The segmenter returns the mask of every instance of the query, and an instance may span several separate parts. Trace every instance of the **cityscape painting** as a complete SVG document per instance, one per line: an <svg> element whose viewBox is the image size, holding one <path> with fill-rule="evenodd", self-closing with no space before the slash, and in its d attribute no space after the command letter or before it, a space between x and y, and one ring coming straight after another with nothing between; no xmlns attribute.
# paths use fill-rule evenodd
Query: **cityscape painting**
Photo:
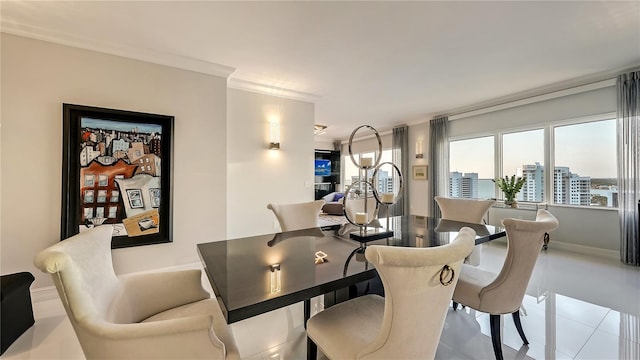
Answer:
<svg viewBox="0 0 640 360"><path fill-rule="evenodd" d="M63 175L61 240L65 239L87 229L97 226L113 226L112 248L116 248L172 242L171 168L173 125L174 120L172 116L150 114L69 104L63 104Z"/></svg>

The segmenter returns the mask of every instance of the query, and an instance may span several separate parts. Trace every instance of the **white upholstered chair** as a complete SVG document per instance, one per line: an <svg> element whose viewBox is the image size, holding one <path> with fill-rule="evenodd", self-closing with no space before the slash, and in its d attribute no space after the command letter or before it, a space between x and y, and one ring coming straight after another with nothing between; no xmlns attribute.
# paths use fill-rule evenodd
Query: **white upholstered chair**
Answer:
<svg viewBox="0 0 640 360"><path fill-rule="evenodd" d="M470 199L462 198L451 198L436 196L435 199L442 213L442 219L478 224L482 224L485 216L491 206L495 204L495 200ZM465 262L472 265L477 266L480 264L482 246L476 246Z"/></svg>
<svg viewBox="0 0 640 360"><path fill-rule="evenodd" d="M325 202L324 200L316 200L316 201L300 203L284 204L275 204L271 203L267 205L268 209L272 210L276 217L283 232L304 229L319 227L319 215Z"/></svg>
<svg viewBox="0 0 640 360"><path fill-rule="evenodd" d="M315 228L319 228L319 215L325 203L324 199L310 202L283 204L275 204L271 203L267 205L268 209L272 210L278 221L283 232ZM318 311L325 306L322 296L318 296L312 299L304 301L304 317L305 321L304 325L306 326L306 320L311 316L312 308Z"/></svg>
<svg viewBox="0 0 640 360"><path fill-rule="evenodd" d="M208 293L202 287L200 270L146 273L117 276L113 269L111 251L112 227L104 225L90 229L45 249L36 256L34 264L41 270L52 275L56 288L85 355L89 359L239 359L238 351L232 334L226 323L216 299L210 299Z"/></svg>
<svg viewBox="0 0 640 360"><path fill-rule="evenodd" d="M365 254L367 260L375 266L382 280L385 290L385 298L375 295L366 295L337 304L312 317L308 322L307 327L309 358L315 358L319 349L330 359L425 359L434 358L443 327L447 311L460 271L463 260L470 252L474 245L475 233L471 228L463 228L451 244L429 248L409 248L374 245L367 247Z"/></svg>
<svg viewBox="0 0 640 360"><path fill-rule="evenodd" d="M549 212L541 209L537 211L536 221L506 218L503 222L507 235L507 252L504 264L499 274L495 274L476 267L463 265L459 280L453 295L454 309L461 304L482 312L489 313L493 347L497 359L502 359L502 353L500 333L500 315L505 314L511 314L519 334L525 344L528 344L520 322L519 311L529 280L542 246L545 234L556 229L558 225L557 219Z"/></svg>

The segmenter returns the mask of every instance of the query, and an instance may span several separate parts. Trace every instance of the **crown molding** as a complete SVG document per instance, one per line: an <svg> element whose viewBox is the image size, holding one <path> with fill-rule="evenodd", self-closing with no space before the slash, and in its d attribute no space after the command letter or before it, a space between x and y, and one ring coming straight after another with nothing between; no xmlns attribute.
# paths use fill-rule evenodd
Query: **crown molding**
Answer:
<svg viewBox="0 0 640 360"><path fill-rule="evenodd" d="M229 78L227 84L229 88L263 94L273 96L286 98L314 103L319 100L321 96L309 93L302 92L290 89L283 88L260 83L234 78Z"/></svg>
<svg viewBox="0 0 640 360"><path fill-rule="evenodd" d="M91 40L78 35L60 32L56 32L40 27L22 24L15 22L6 20L2 20L0 28L2 33L10 34L54 43L67 46L89 50L147 62L178 68L220 77L228 78L235 70L235 68L207 61L172 54L162 53L142 48Z"/></svg>
<svg viewBox="0 0 640 360"><path fill-rule="evenodd" d="M616 82L616 78L614 78L583 85L576 86L561 90L544 93L540 95L533 96L518 100L508 102L486 107L480 109L457 114L449 117L449 121L452 121L483 114L525 105L576 94L608 87L615 86Z"/></svg>

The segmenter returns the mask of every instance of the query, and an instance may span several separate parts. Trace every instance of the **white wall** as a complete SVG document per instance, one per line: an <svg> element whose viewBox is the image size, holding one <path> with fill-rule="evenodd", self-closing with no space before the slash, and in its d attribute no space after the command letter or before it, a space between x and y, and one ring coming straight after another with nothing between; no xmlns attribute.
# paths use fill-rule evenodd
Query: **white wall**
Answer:
<svg viewBox="0 0 640 360"><path fill-rule="evenodd" d="M315 149L324 150L332 150L330 151L336 150L332 141L326 140L315 140L314 143L315 143L314 147Z"/></svg>
<svg viewBox="0 0 640 360"><path fill-rule="evenodd" d="M449 136L453 138L463 137L474 134L546 123L608 113L616 111L616 90L614 86L602 88L524 105L450 121L449 126Z"/></svg>
<svg viewBox="0 0 640 360"><path fill-rule="evenodd" d="M2 274L29 270L37 277L33 289L51 285L50 276L42 273L31 264L36 253L60 240L62 157L62 103L68 103L170 115L175 116L173 172L173 243L118 249L113 252L115 269L119 274L184 264L198 261L196 243L225 238L226 232L226 79L178 69L6 34L2 34L1 73L1 109L2 123L1 146L1 270Z"/></svg>
<svg viewBox="0 0 640 360"><path fill-rule="evenodd" d="M230 89L228 93L227 164L227 233L230 238L277 232L279 227L272 212L266 208L268 203L290 203L310 201L314 200L314 136L313 132L314 116L314 104L306 102L281 98L239 90ZM280 119L281 142L280 150L268 150L268 120L270 115L275 113Z"/></svg>
<svg viewBox="0 0 640 360"><path fill-rule="evenodd" d="M409 127L409 157L410 157L408 173L404 174L405 180L409 187L410 209L410 215L428 216L428 207L427 203L428 185L430 179L424 180L413 180L412 176L413 166L418 165L428 165L428 151L429 131L428 122L417 124ZM422 143L423 159L418 159L415 157L416 153L416 143L418 139L422 139Z"/></svg>

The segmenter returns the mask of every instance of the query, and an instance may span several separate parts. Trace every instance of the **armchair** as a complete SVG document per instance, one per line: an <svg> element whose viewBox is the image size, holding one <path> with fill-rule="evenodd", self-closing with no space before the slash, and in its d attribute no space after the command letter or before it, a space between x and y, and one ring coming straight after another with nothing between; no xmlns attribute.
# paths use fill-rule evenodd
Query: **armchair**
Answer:
<svg viewBox="0 0 640 360"><path fill-rule="evenodd" d="M118 359L239 359L238 351L232 334L225 321L216 299L210 299L208 293L202 288L201 272L197 270L135 274L120 276L115 275L112 263L111 248L112 226L98 226L60 242L40 252L33 262L41 270L52 275L58 293L87 359L109 358Z"/></svg>

